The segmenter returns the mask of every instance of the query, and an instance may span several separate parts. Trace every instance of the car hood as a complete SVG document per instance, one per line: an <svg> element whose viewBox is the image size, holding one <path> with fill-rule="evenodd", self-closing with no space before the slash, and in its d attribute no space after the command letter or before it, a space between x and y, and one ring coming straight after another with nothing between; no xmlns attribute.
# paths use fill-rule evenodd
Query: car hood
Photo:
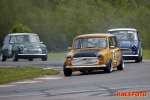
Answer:
<svg viewBox="0 0 150 100"><path fill-rule="evenodd" d="M138 44L138 41L119 41L120 47L121 48L131 48L131 47L133 44L136 45Z"/></svg>
<svg viewBox="0 0 150 100"><path fill-rule="evenodd" d="M44 44L38 43L23 43L19 45L23 45L25 49L26 48L39 48Z"/></svg>
<svg viewBox="0 0 150 100"><path fill-rule="evenodd" d="M97 52L101 51L99 50L78 50L74 52L74 58L79 57L96 57Z"/></svg>

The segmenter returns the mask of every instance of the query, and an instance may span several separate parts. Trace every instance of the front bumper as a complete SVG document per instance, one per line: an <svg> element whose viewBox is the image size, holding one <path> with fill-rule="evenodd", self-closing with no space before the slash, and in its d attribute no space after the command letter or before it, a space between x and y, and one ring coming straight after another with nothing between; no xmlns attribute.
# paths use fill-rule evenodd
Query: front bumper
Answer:
<svg viewBox="0 0 150 100"><path fill-rule="evenodd" d="M123 57L138 57L138 55L123 55Z"/></svg>
<svg viewBox="0 0 150 100"><path fill-rule="evenodd" d="M47 54L18 54L18 56L17 54L18 58L26 59L31 58L42 58L43 56L47 56Z"/></svg>
<svg viewBox="0 0 150 100"><path fill-rule="evenodd" d="M83 65L85 66L66 66L66 68L99 68L106 67L106 65L86 65L88 66Z"/></svg>
<svg viewBox="0 0 150 100"><path fill-rule="evenodd" d="M129 60L132 59L130 60L134 59L139 56L138 54L139 52L138 51L134 51L128 48L121 48L122 52L122 55L125 60Z"/></svg>
<svg viewBox="0 0 150 100"><path fill-rule="evenodd" d="M36 56L43 56L48 54L18 54L18 56L33 56L31 55Z"/></svg>
<svg viewBox="0 0 150 100"><path fill-rule="evenodd" d="M66 66L66 68L72 69L74 71L81 71L85 70L83 71L92 70L101 70L107 67L105 66L107 65L89 65L91 66L87 65L88 66L84 65L82 66Z"/></svg>

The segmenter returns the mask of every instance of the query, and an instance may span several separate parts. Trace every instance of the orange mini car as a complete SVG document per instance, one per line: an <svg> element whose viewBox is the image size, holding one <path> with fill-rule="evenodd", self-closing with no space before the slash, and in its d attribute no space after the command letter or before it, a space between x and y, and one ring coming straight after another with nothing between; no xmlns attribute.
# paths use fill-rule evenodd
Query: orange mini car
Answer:
<svg viewBox="0 0 150 100"><path fill-rule="evenodd" d="M71 50L70 51L66 56L66 60L63 66L63 71L65 76L71 76L73 71L78 71L83 72L88 71L99 70L103 70L107 73L111 73L113 69L113 68L117 67L118 70L123 70L124 68L124 63L121 50L119 46L117 37L111 34L107 34L96 33L92 34L88 34L76 36L73 41L72 47L67 47Z"/></svg>

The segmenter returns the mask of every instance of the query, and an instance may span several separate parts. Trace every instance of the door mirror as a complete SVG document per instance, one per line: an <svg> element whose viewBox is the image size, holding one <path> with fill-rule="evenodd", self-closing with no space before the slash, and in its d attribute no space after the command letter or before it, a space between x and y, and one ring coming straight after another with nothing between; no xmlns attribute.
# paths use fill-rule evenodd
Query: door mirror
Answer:
<svg viewBox="0 0 150 100"><path fill-rule="evenodd" d="M142 39L139 39L139 42L142 43Z"/></svg>
<svg viewBox="0 0 150 100"><path fill-rule="evenodd" d="M39 42L42 44L43 44L43 42Z"/></svg>
<svg viewBox="0 0 150 100"><path fill-rule="evenodd" d="M115 48L115 46L110 46L110 48Z"/></svg>
<svg viewBox="0 0 150 100"><path fill-rule="evenodd" d="M68 47L69 50L71 50L71 47Z"/></svg>
<svg viewBox="0 0 150 100"><path fill-rule="evenodd" d="M10 42L10 44L13 44L13 42Z"/></svg>

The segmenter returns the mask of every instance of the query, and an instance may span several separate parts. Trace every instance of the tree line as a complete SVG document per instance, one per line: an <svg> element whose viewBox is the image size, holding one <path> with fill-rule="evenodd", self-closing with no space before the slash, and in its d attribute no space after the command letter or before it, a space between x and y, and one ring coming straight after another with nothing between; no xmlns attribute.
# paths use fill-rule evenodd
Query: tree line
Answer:
<svg viewBox="0 0 150 100"><path fill-rule="evenodd" d="M39 35L41 41L43 41L46 45L49 52L59 52L66 51L68 46L72 46L72 41L75 36L83 34L96 33L106 33L107 30L113 28L136 28L139 32L139 36L142 40L143 48L146 49L150 49L150 37L149 33L150 29L149 27L150 25L149 21L150 21L150 0L0 0L0 48L3 44L3 38L7 35L14 25L18 24L22 24L29 27L33 32Z"/></svg>

